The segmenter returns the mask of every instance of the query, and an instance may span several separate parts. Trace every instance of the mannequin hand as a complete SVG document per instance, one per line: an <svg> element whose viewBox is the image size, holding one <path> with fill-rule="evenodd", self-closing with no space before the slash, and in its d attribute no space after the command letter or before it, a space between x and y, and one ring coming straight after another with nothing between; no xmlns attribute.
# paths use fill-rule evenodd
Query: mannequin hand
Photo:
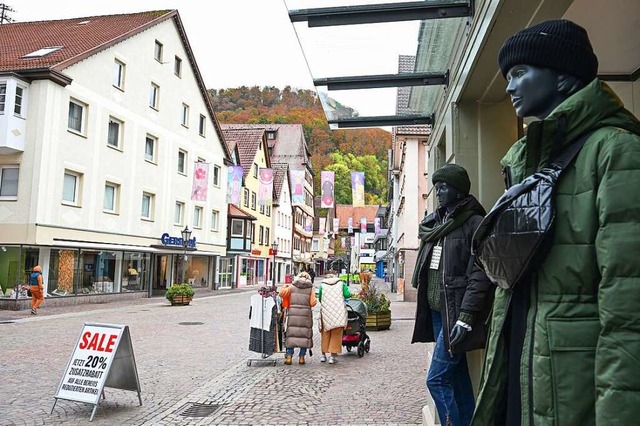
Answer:
<svg viewBox="0 0 640 426"><path fill-rule="evenodd" d="M457 321L452 330L450 334L450 343L452 347L459 344L466 338L467 334L471 331L471 327L467 324L461 321Z"/></svg>

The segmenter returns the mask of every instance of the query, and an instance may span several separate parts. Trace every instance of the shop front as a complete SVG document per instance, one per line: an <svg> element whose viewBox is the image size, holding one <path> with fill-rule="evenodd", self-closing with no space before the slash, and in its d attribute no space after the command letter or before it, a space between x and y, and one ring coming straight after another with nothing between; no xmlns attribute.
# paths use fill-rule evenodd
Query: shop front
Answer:
<svg viewBox="0 0 640 426"><path fill-rule="evenodd" d="M266 275L269 259L267 258L238 256L238 266L239 264L238 272L239 274L237 280L238 288L252 286L265 285L267 279Z"/></svg>

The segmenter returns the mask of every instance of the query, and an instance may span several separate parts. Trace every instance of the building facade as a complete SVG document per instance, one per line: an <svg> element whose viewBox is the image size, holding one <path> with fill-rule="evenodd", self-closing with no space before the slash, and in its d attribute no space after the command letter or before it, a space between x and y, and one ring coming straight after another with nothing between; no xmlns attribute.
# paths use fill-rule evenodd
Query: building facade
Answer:
<svg viewBox="0 0 640 426"><path fill-rule="evenodd" d="M36 263L42 266L48 297L162 292L173 283L182 281L213 288L217 279L218 260L226 251L226 219L225 186L222 181L230 160L177 10L40 22L7 24L0 27L0 128L0 246L0 282L5 296L25 280L27 274ZM184 245L181 232L187 226L191 231L190 239ZM67 30L71 25L77 30L72 34Z"/></svg>

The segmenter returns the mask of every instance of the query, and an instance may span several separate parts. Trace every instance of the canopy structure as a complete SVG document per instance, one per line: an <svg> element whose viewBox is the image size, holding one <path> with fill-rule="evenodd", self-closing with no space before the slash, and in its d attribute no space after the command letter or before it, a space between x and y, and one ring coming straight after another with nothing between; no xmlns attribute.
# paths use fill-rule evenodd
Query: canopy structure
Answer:
<svg viewBox="0 0 640 426"><path fill-rule="evenodd" d="M436 103L449 85L449 68L459 48L454 44L467 26L473 11L473 0L446 1L440 0L410 1L352 0L284 0L331 129L344 128L433 124ZM409 94L411 108L398 108L398 94L403 91ZM413 61L411 69L400 67L401 58L408 56L422 58Z"/></svg>

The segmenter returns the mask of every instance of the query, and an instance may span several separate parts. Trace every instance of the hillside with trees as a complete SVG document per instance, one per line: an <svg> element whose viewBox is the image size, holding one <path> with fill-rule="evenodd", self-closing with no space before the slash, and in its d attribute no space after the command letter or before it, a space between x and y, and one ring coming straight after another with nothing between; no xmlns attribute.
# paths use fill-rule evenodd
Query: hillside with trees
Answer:
<svg viewBox="0 0 640 426"><path fill-rule="evenodd" d="M387 187L387 156L391 143L391 134L381 129L375 128L366 129L330 130L319 99L314 90L295 90L288 86L283 89L272 87L243 87L228 89L210 89L208 92L218 119L222 124L302 124L311 155L315 176L315 187L320 189L320 170L331 170L335 171L335 184L336 202L342 204L351 204L350 171L365 171L365 203L370 204L382 204L386 203Z"/></svg>

